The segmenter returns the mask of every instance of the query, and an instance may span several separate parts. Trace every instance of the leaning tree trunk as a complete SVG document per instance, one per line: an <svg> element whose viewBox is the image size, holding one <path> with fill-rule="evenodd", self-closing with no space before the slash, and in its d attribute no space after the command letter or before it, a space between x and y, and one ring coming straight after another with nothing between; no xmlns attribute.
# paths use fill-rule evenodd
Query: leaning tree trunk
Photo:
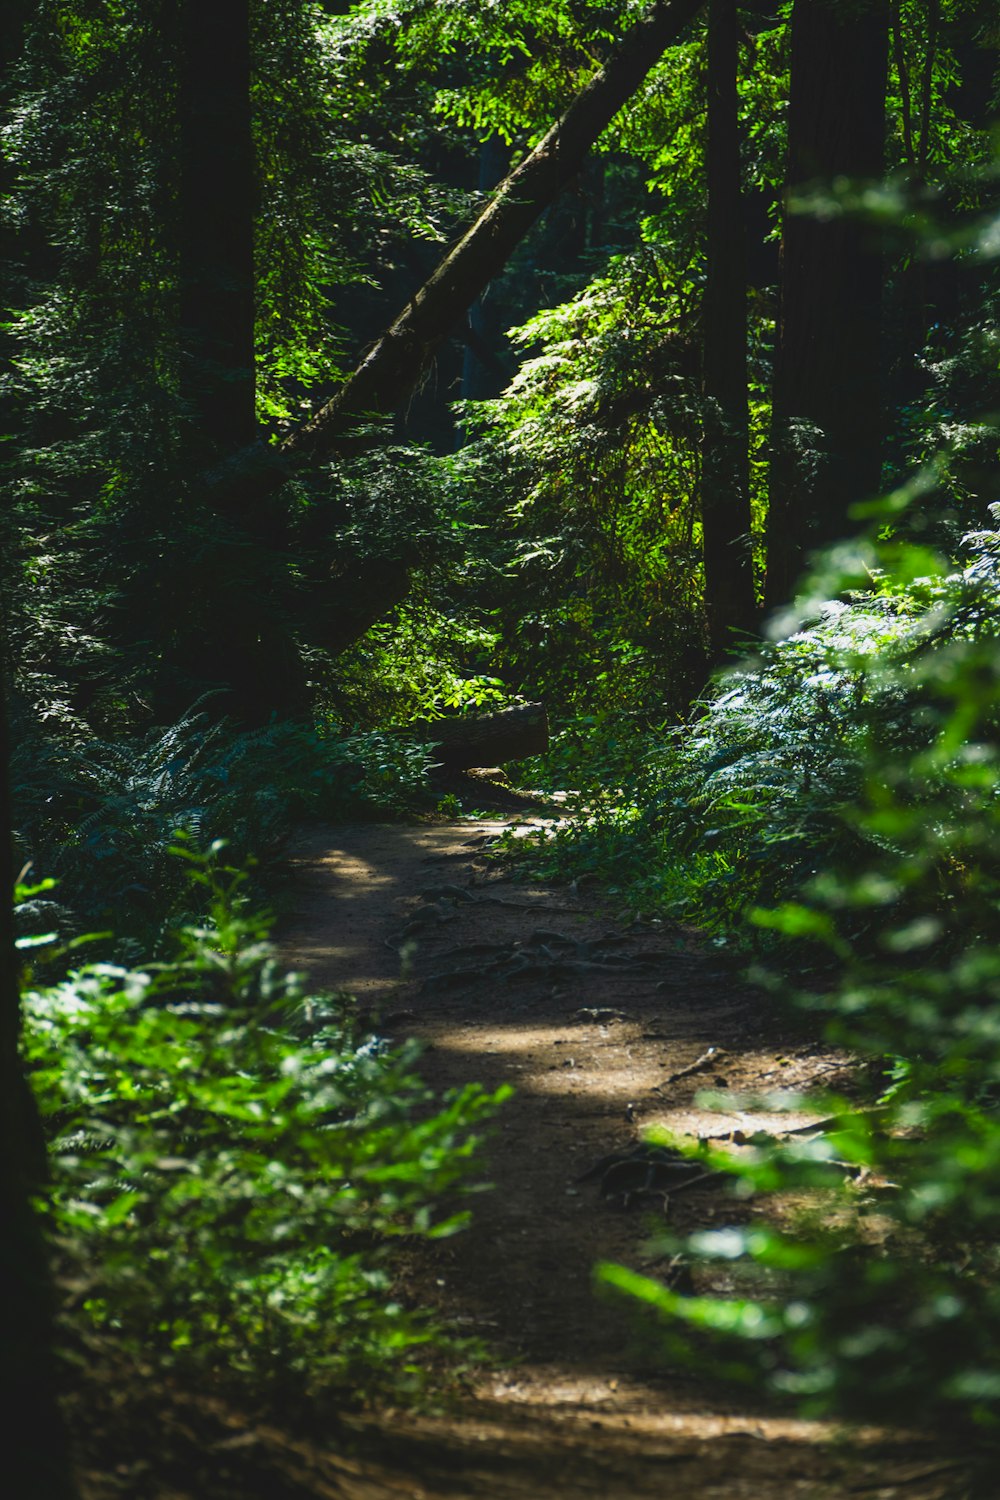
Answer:
<svg viewBox="0 0 1000 1500"><path fill-rule="evenodd" d="M674 0L657 4L627 32L620 45L537 146L502 183L490 203L449 252L329 402L276 450L257 444L237 451L205 477L206 486L215 494L231 496L233 503L250 503L280 486L300 464L323 459L336 451L348 431L367 416L394 412L412 392L435 350L502 268L537 218L578 171L591 147L644 81L650 70L700 9L705 0Z"/></svg>
<svg viewBox="0 0 1000 1500"><path fill-rule="evenodd" d="M592 145L643 83L647 74L702 6L704 0L657 0L644 18L631 27L610 57L539 144L501 184L491 202L445 257L331 400L277 449L259 441L235 449L204 473L199 487L205 503L221 517L266 516L275 494L297 469L325 459L349 442L351 430L367 417L388 414L399 408L415 388L432 354L504 266L536 219L578 171ZM330 579L304 587L303 605L312 642L334 654L348 647L372 622L406 597L410 559L406 555L363 560L354 571L352 590L365 604L356 615L347 599L334 597ZM245 718L253 689L291 681L292 660L268 666L264 650L257 653L264 666L257 671L252 650L229 671L235 691L219 704ZM213 659L224 662L229 637L205 642ZM243 600L258 598L253 589L242 589ZM225 623L228 631L238 617L234 612Z"/></svg>
<svg viewBox="0 0 1000 1500"><path fill-rule="evenodd" d="M737 87L739 38L734 0L710 0L708 38L708 188L707 275L703 312L703 382L704 416L701 476L701 501L706 608L712 657L718 659L732 643L733 631L753 629L756 611L754 589L749 486L749 417L747 379L747 302L745 233L741 182Z"/></svg>
<svg viewBox="0 0 1000 1500"><path fill-rule="evenodd" d="M788 599L809 551L848 534L850 505L878 491L882 445L881 338L882 261L866 225L851 217L798 215L792 208L783 220L779 322L774 371L766 603L773 607ZM847 7L838 0L796 0L792 17L787 184L791 192L809 185L878 178L883 168L888 20L885 0Z"/></svg>
<svg viewBox="0 0 1000 1500"><path fill-rule="evenodd" d="M702 0L675 0L658 4L630 29L617 50L576 98L562 118L501 185L490 204L448 254L329 403L285 442L286 453L296 459L325 454L344 428L366 414L391 412L409 396L434 350L447 337L454 324L497 275L542 211L578 172L590 148L641 85L654 64L701 7Z"/></svg>

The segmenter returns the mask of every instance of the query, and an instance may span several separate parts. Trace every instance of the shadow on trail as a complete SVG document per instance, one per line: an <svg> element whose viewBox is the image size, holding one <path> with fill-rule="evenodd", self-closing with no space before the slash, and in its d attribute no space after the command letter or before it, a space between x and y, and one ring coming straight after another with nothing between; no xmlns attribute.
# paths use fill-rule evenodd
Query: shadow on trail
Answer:
<svg viewBox="0 0 1000 1500"><path fill-rule="evenodd" d="M917 1500L944 1493L934 1482L902 1476L899 1459L858 1443L832 1451L830 1429L777 1415L753 1400L704 1387L682 1371L656 1372L631 1310L594 1295L593 1266L609 1259L657 1274L656 1232L720 1225L748 1212L715 1183L628 1207L601 1197L600 1182L581 1178L601 1157L633 1146L647 1127L665 1127L688 1141L792 1124L789 1116L746 1114L738 1094L815 1086L829 1060L794 1037L771 1003L699 950L693 934L670 926L616 920L598 897L516 884L482 857L482 844L506 825L487 819L457 824L374 825L314 830L295 854L296 905L285 925L283 955L324 988L350 990L374 1028L395 1040L414 1035L425 1044L420 1071L437 1094L475 1080L491 1090L508 1083L516 1090L490 1132L486 1169L493 1189L473 1199L472 1227L450 1241L413 1244L400 1267L403 1295L489 1343L502 1363L476 1377L473 1397L448 1418L377 1418L357 1425L367 1452L385 1466L377 1488L343 1486L344 1495L537 1499L558 1495L639 1500L668 1492L677 1500L717 1496L783 1500L791 1492L830 1500L889 1473Z"/></svg>

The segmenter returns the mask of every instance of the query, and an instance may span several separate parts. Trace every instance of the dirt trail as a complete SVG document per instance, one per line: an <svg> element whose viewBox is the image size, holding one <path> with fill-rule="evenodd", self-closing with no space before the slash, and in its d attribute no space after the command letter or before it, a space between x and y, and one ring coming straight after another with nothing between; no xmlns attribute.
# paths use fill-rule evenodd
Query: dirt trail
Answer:
<svg viewBox="0 0 1000 1500"><path fill-rule="evenodd" d="M645 1127L662 1124L687 1137L731 1137L772 1123L767 1116L698 1106L694 1096L707 1085L723 1091L820 1085L839 1060L785 1036L760 996L742 987L687 932L657 924L610 920L600 896L514 884L483 857L482 845L516 819L317 829L302 841L295 858L296 901L282 953L323 987L350 989L384 1035L419 1037L427 1046L421 1070L437 1090L476 1080L491 1088L510 1082L518 1092L497 1123L488 1166L495 1190L477 1201L474 1228L449 1242L415 1250L404 1270L405 1291L488 1341L498 1356L454 1412L433 1418L394 1413L356 1423L357 1450L349 1459L276 1437L255 1447L256 1474L275 1464L275 1494L343 1496L350 1500L576 1496L628 1500L669 1494L673 1499L861 1495L933 1500L948 1493L954 1472L920 1444L863 1432L846 1441L824 1425L787 1419L699 1384L683 1373L655 1373L625 1308L594 1297L591 1268L601 1258L665 1273L648 1242L656 1223L685 1228L732 1222L734 1207L715 1182L665 1194L649 1169L583 1177L603 1156L633 1149Z"/></svg>

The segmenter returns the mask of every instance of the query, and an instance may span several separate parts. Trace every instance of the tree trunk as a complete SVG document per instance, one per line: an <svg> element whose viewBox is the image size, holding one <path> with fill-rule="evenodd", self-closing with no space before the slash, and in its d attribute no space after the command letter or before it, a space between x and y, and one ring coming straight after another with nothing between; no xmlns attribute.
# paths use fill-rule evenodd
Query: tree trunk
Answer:
<svg viewBox="0 0 1000 1500"><path fill-rule="evenodd" d="M38 1114L20 1063L20 998L12 903L14 882L8 727L4 683L9 671L4 594L11 583L5 549L0 550L0 1286L4 1298L0 1334L0 1407L7 1429L2 1465L5 1493L48 1500L74 1500L76 1494L65 1431L57 1402L53 1350L53 1306L47 1247L31 1199L43 1184L46 1172L44 1140ZM32 8L27 0L8 0L0 10L0 99L6 104L15 63L21 55ZM0 229L0 312L18 304L17 280L24 274L16 230L8 221ZM0 161L0 188L8 189L13 174L9 164ZM5 342L0 357L4 365L12 358L11 345Z"/></svg>
<svg viewBox="0 0 1000 1500"><path fill-rule="evenodd" d="M0 1281L4 1299L3 1330L0 1339L0 1407L8 1428L2 1465L8 1494L70 1500L76 1495L66 1436L57 1401L53 1349L53 1314L48 1252L31 1200L45 1180L45 1153L40 1121L19 1060L20 1013L12 902L14 877L11 848L11 815L8 770L9 748L5 704L0 690L0 1226Z"/></svg>
<svg viewBox="0 0 1000 1500"><path fill-rule="evenodd" d="M882 434L881 363L882 260L865 225L844 216L814 217L785 210L782 238L779 322L774 370L766 602L772 608L790 597L808 552L849 533L849 506L879 490ZM883 164L888 17L883 0L848 8L837 0L796 0L792 16L787 184L791 192L810 184L879 178Z"/></svg>
<svg viewBox="0 0 1000 1500"><path fill-rule="evenodd" d="M367 416L393 413L412 392L434 351L500 270L542 211L575 175L595 141L641 85L652 67L700 8L704 0L658 0L644 18L631 27L606 64L583 89L560 120L500 186L491 203L445 257L329 403L276 449L258 441L235 448L203 473L200 489L206 503L222 516L268 516L269 501L298 467L321 460L349 442L349 431ZM385 559L373 558L369 566L361 564L354 579L355 589L368 602L352 626L346 609L319 602L318 619L331 627L321 645L341 651L371 625L373 600L383 614L405 594L405 584L384 602L378 592L386 567ZM244 701L248 685L287 680L288 663L276 674L267 663L281 652L260 649L261 670L239 661L240 691L219 704L243 718L255 718ZM220 654L209 639L208 652L217 660Z"/></svg>
<svg viewBox="0 0 1000 1500"><path fill-rule="evenodd" d="M717 660L732 643L732 632L752 630L756 613L754 589L749 486L749 415L747 381L747 302L745 233L741 183L737 88L739 41L734 0L710 0L708 36L708 187L707 278L703 310L703 381L704 415L701 481L705 598L712 655Z"/></svg>
<svg viewBox="0 0 1000 1500"><path fill-rule="evenodd" d="M578 170L591 146L641 84L656 61L701 7L702 0L676 0L655 4L645 18L632 27L608 61L539 144L503 182L489 205L445 258L330 402L276 451L259 441L234 450L203 476L202 491L213 508L226 515L266 513L267 502L299 466L322 459L344 442L346 433L368 414L389 414L410 395L434 350L497 274L541 212ZM386 561L376 558L358 568L353 591L366 600L366 607L355 615L339 601L317 611L326 649L338 651L353 643L373 621L372 603L382 614L406 594L405 571L400 584L398 559L392 559L393 598L381 598ZM230 711L241 711L230 697Z"/></svg>
<svg viewBox="0 0 1000 1500"><path fill-rule="evenodd" d="M192 418L188 439L207 462L253 441L255 434L253 237L256 200L254 160L250 112L250 21L248 0L178 0L178 102L180 157L178 217L180 262L180 316L182 347L181 389Z"/></svg>
<svg viewBox="0 0 1000 1500"><path fill-rule="evenodd" d="M187 476L253 446L256 432L254 360L254 234L257 197L251 114L251 0L163 0L164 47L176 58L178 133L176 228L178 261L180 386L187 417L179 468ZM293 714L305 706L305 682L290 622L292 589L286 564L285 512L274 491L244 494L198 484L171 528L172 545L154 567L154 577L140 580L159 616L153 631L161 656L153 690L153 712L158 721L174 720L207 693L213 710L250 726L266 722L274 712Z"/></svg>
<svg viewBox="0 0 1000 1500"><path fill-rule="evenodd" d="M322 455L345 426L367 414L391 413L410 394L431 354L457 321L503 267L536 218L576 174L592 146L625 103L634 95L655 63L700 8L703 0L675 0L658 4L630 29L609 61L584 88L561 119L501 185L493 200L449 253L329 403L285 442L285 453L296 459Z"/></svg>
<svg viewBox="0 0 1000 1500"><path fill-rule="evenodd" d="M367 416L391 413L407 399L435 349L504 265L542 211L578 171L592 145L637 90L665 50L700 9L704 0L672 0L658 4L628 31L618 48L538 145L503 182L489 205L445 257L331 400L274 451L259 443L235 451L204 478L211 493L247 503L278 488L299 465L327 457L344 439L345 432Z"/></svg>

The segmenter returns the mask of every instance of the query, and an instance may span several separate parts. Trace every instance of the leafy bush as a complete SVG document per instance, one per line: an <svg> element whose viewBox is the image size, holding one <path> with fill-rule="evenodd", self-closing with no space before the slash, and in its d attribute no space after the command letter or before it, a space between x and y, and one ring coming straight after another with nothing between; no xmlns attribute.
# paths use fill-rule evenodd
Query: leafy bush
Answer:
<svg viewBox="0 0 1000 1500"><path fill-rule="evenodd" d="M26 1063L51 1141L52 1185L45 1204L75 1322L164 1367L178 1366L257 1389L274 1380L291 1400L329 1388L365 1395L378 1387L410 1387L419 1379L415 1351L439 1333L419 1310L408 1309L394 1296L388 1248L400 1236L446 1237L466 1222L454 1201L475 1170L476 1126L489 1117L504 1095L487 1096L475 1084L436 1102L413 1072L413 1048L394 1050L355 1033L346 997L315 996L279 971L263 920L249 913L240 888L245 877L187 852L195 880L208 894L209 920L181 931L176 959L136 970L97 964L25 997Z"/></svg>
<svg viewBox="0 0 1000 1500"><path fill-rule="evenodd" d="M748 907L780 900L833 859L864 859L869 838L860 824L842 815L844 805L859 793L872 755L893 759L918 753L933 734L914 665L939 637L982 626L991 610L988 533L969 538L972 557L960 571L918 546L835 552L797 613L778 623L774 638L721 676L688 724L645 727L641 716L603 715L573 721L542 768L543 779L577 785L585 814L545 844L533 859L550 875L596 869L635 904L665 907L726 939L760 948L762 932L742 924Z"/></svg>
<svg viewBox="0 0 1000 1500"><path fill-rule="evenodd" d="M725 1263L745 1294L728 1299L685 1297L613 1267L605 1277L668 1316L668 1337L682 1347L685 1326L724 1342L729 1369L805 1400L809 1409L877 1420L937 1423L996 1442L1000 1433L1000 1255L1000 1066L997 1059L1000 975L995 923L1000 899L1000 533L982 531L970 539L972 561L955 572L913 547L860 547L849 575L835 558L815 584L827 598L877 562L886 572L880 595L898 592L905 606L888 639L852 643L852 682L839 687L840 709L857 693L861 707L855 732L828 735L819 716L811 756L830 784L843 740L854 763L840 802L823 792L830 831L817 858L780 905L752 912L755 923L783 939L774 961L792 972L803 937L829 954L825 983L796 989L798 1002L829 1015L832 1038L876 1063L868 1097L826 1101L835 1122L811 1140L760 1144L736 1166L744 1191L807 1193L812 1209L783 1232L754 1223L694 1237L686 1252ZM809 791L775 802L778 831L811 811Z"/></svg>
<svg viewBox="0 0 1000 1500"><path fill-rule="evenodd" d="M690 498L697 488L699 414L691 308L696 274L686 256L679 268L659 246L646 245L631 255L614 257L607 273L563 305L543 310L509 335L526 357L500 399L463 404L463 419L479 436L461 453L460 464L493 500L486 526L503 547L493 584L506 661L517 681L529 681L564 711L593 712L684 701L704 670L705 652L700 596L698 522Z"/></svg>
<svg viewBox="0 0 1000 1500"><path fill-rule="evenodd" d="M509 696L495 672L496 632L418 596L409 599L390 619L373 626L362 639L337 659L336 685L331 697L341 716L364 723L373 721L403 726L415 719L432 718L450 710L482 710L505 706Z"/></svg>

